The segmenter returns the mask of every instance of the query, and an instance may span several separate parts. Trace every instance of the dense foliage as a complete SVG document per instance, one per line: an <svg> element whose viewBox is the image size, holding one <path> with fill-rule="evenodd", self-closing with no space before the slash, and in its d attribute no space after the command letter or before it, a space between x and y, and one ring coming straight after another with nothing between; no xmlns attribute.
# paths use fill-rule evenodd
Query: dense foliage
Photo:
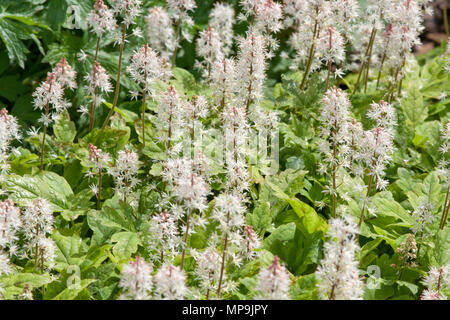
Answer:
<svg viewBox="0 0 450 320"><path fill-rule="evenodd" d="M412 47L420 44L424 15L431 14L428 0L248 0L213 1L209 0L95 0L2 0L0 6L0 297L6 299L447 299L450 289L449 235L450 145L450 55L447 42L425 55L413 56Z"/></svg>

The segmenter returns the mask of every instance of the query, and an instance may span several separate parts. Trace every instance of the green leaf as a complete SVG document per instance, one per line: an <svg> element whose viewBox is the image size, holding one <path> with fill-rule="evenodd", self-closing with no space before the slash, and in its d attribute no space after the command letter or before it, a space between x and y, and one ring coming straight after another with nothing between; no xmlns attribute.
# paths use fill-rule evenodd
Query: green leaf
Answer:
<svg viewBox="0 0 450 320"><path fill-rule="evenodd" d="M295 223L290 223L288 224L282 225L276 229L275 229L273 233L264 240L264 243L266 247L270 248L275 241L279 241L283 242L288 241L293 239L295 235L296 226Z"/></svg>
<svg viewBox="0 0 450 320"><path fill-rule="evenodd" d="M297 214L301 221L301 230L306 234L311 234L317 231L321 231L325 234L327 229L327 224L325 220L317 214L315 210L311 207L305 203L294 197L290 197L286 194L278 187L274 185L269 182L267 182L275 192L275 196L288 202Z"/></svg>
<svg viewBox="0 0 450 320"><path fill-rule="evenodd" d="M49 201L52 206L54 211L60 212L70 208L69 199L73 194L72 189L64 178L53 172L44 171L34 176L28 175L21 176L15 175L10 175L5 183L5 188L10 194L10 198L21 205L27 205L28 201L33 200L39 197L43 198Z"/></svg>
<svg viewBox="0 0 450 320"><path fill-rule="evenodd" d="M408 288L411 292L411 293L415 295L418 291L418 286L409 282L397 280L396 283L400 286L402 286Z"/></svg>
<svg viewBox="0 0 450 320"><path fill-rule="evenodd" d="M265 231L266 230L270 227L272 220L272 218L270 210L269 203L265 202L264 202L259 205L249 214L246 217L247 224L251 225L256 230L258 234L263 235Z"/></svg>
<svg viewBox="0 0 450 320"><path fill-rule="evenodd" d="M124 148L127 143L130 136L130 128L127 126L125 130L121 129L116 129L108 127L104 129L95 128L87 135L81 140L80 145L84 145L86 148L89 143L94 145L104 151L114 155Z"/></svg>
<svg viewBox="0 0 450 320"><path fill-rule="evenodd" d="M139 238L135 232L121 232L113 235L111 239L112 243L117 242L113 247L113 251L114 255L122 260L129 260L133 254L137 251L139 243L141 243Z"/></svg>
<svg viewBox="0 0 450 320"><path fill-rule="evenodd" d="M58 141L59 141L66 144L73 142L77 132L76 131L75 123L70 120L70 118L69 114L66 109L61 115L61 118L54 124L53 129L55 135Z"/></svg>
<svg viewBox="0 0 450 320"><path fill-rule="evenodd" d="M399 203L392 199L388 199L379 197L374 197L372 200L373 204L377 207L377 211L379 216L388 216L393 217L400 220L406 224L404 225L411 228L414 224L414 220L412 217Z"/></svg>
<svg viewBox="0 0 450 320"><path fill-rule="evenodd" d="M84 279L77 283L73 284L69 287L65 289L60 293L51 300L75 300L80 293L92 283L96 281L98 281L94 279Z"/></svg>
<svg viewBox="0 0 450 320"><path fill-rule="evenodd" d="M66 270L68 266L73 265L79 265L83 259L84 254L81 252L82 238L75 236L63 236L57 231L52 234L52 238L55 242L58 249L56 253L57 254L56 261L56 265L55 269L62 271Z"/></svg>
<svg viewBox="0 0 450 320"><path fill-rule="evenodd" d="M33 289L41 287L46 284L52 282L50 275L46 274L22 273L13 273L0 277L0 285L3 289L2 294L5 299L14 299L16 295L20 294L23 290L26 284L27 284Z"/></svg>
<svg viewBox="0 0 450 320"><path fill-rule="evenodd" d="M318 294L317 290L315 274L311 274L299 277L290 287L290 292L292 299L299 300L318 300Z"/></svg>

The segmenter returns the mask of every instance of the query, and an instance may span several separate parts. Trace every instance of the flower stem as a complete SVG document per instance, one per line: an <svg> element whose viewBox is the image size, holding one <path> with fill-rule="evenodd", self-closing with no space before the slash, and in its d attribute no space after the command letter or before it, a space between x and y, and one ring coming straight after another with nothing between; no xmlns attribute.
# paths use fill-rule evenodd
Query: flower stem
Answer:
<svg viewBox="0 0 450 320"><path fill-rule="evenodd" d="M375 28L372 28L372 29L368 45L365 52L364 57L364 61L362 61L358 75L357 81L354 88L353 93L354 95L358 89L360 80L363 73L363 71L366 65L366 60L368 56L371 45L372 41L373 42L372 38L374 38Z"/></svg>
<svg viewBox="0 0 450 320"><path fill-rule="evenodd" d="M314 27L312 44L310 48L308 60L302 82L300 86L300 90L304 90L308 76L310 71L314 56L315 50L315 43L318 26L318 20L316 19ZM316 13L318 13L318 8L316 8Z"/></svg>
<svg viewBox="0 0 450 320"><path fill-rule="evenodd" d="M172 68L175 67L177 51L178 51L179 39L180 32L181 26L181 19L178 19L176 27L176 32L175 47L172 58Z"/></svg>
<svg viewBox="0 0 450 320"><path fill-rule="evenodd" d="M103 124L102 129L104 129L107 125L114 111L117 104L120 86L121 69L123 52L124 48L126 33L126 28L125 24L123 24L122 29L122 40L120 46L119 59L118 66L118 70L116 82L115 93L112 107L108 114L104 123Z"/></svg>
<svg viewBox="0 0 450 320"><path fill-rule="evenodd" d="M183 270L185 258L186 249L188 240L188 236L190 224L190 212L188 212L186 220L186 226L184 238L183 240L184 244L182 254L180 269Z"/></svg>
<svg viewBox="0 0 450 320"><path fill-rule="evenodd" d="M227 251L228 249L228 232L225 236L224 240L224 244L222 256L222 262L220 272L219 280L218 285L217 296L220 297L222 287L222 283L225 265ZM229 210L227 213L227 224L228 226L230 215Z"/></svg>
<svg viewBox="0 0 450 320"><path fill-rule="evenodd" d="M47 125L44 124L43 137L41 145L41 155L40 168L42 172L44 168L44 159L45 145L45 141L47 130ZM45 110L45 116L47 117L49 113L49 102L47 102ZM51 87L51 84L50 85Z"/></svg>
<svg viewBox="0 0 450 320"><path fill-rule="evenodd" d="M374 175L370 175L369 177L369 181L366 195L363 203L363 207L361 213L360 219L358 224L358 228L360 228L362 224L363 219L366 206L366 204L368 200L371 188L372 188L373 176Z"/></svg>
<svg viewBox="0 0 450 320"><path fill-rule="evenodd" d="M364 93L368 92L367 91L367 86L369 75L371 60L373 48L373 46L377 31L378 30L374 29L373 38L372 36L371 41L369 45L368 61L366 67L365 82L364 89Z"/></svg>
<svg viewBox="0 0 450 320"><path fill-rule="evenodd" d="M102 178L102 171L103 170L99 169L99 184L98 188L97 205L97 210L100 210L101 202L101 194Z"/></svg>
<svg viewBox="0 0 450 320"><path fill-rule="evenodd" d="M446 223L450 206L449 197L450 189L450 185L447 189L446 198L445 197L444 207L440 223L440 228L442 231Z"/></svg>

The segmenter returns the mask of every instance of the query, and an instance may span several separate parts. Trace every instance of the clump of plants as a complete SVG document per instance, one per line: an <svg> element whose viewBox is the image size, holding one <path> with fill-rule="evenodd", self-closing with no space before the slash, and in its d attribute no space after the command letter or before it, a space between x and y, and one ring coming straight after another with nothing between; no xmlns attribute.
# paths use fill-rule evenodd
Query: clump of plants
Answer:
<svg viewBox="0 0 450 320"><path fill-rule="evenodd" d="M190 0L145 1L129 0L62 1L62 7L44 1L26 0L28 7L10 1L0 4L0 30L3 49L0 58L0 157L0 297L4 299L202 299L323 299L327 300L394 299L446 300L450 289L448 212L450 207L450 145L449 90L450 55L448 42L424 55L414 56L413 48L420 45L425 15L432 15L430 0L283 0L198 1Z"/></svg>

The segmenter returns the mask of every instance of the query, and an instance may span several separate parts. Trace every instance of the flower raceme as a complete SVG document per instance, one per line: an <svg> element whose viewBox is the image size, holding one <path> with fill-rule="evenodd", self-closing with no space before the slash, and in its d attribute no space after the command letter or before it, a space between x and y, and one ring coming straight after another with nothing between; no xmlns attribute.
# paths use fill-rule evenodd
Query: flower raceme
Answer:
<svg viewBox="0 0 450 320"><path fill-rule="evenodd" d="M290 281L288 272L286 271L285 267L280 264L280 259L276 256L275 256L270 266L266 268L261 270L258 275L258 279L257 290L259 293L258 299L279 300L283 300L290 299L289 294Z"/></svg>
<svg viewBox="0 0 450 320"><path fill-rule="evenodd" d="M359 277L357 254L359 247L355 240L355 235L359 232L356 224L352 221L350 217L346 216L342 218L336 218L329 221L329 228L327 232L328 240L324 245L324 250L325 256L316 271L316 276L318 280L318 286L319 294L321 299L336 300L357 300L362 299L363 289L363 283Z"/></svg>
<svg viewBox="0 0 450 320"><path fill-rule="evenodd" d="M129 261L123 268L121 273L121 277L119 285L122 288L123 292L120 298L124 300L146 300L150 299L152 290L153 283L153 279L152 274L153 269L141 256L136 256L135 261Z"/></svg>
<svg viewBox="0 0 450 320"><path fill-rule="evenodd" d="M149 13L145 18L146 23L147 27L147 36L148 42L152 48L156 50L162 57L168 61L170 60L175 49L176 45L175 33L172 27L172 21L166 10L164 8L157 6L150 8Z"/></svg>
<svg viewBox="0 0 450 320"><path fill-rule="evenodd" d="M94 5L94 9L89 13L87 20L88 25L99 38L105 32L113 30L117 28L117 24L116 20L114 16L114 11L104 4L104 0L96 0Z"/></svg>
<svg viewBox="0 0 450 320"><path fill-rule="evenodd" d="M231 50L233 42L233 33L234 15L235 13L233 8L231 5L224 3L216 2L213 8L210 13L209 18L210 24L218 34L222 46L222 50L224 57L228 56Z"/></svg>

